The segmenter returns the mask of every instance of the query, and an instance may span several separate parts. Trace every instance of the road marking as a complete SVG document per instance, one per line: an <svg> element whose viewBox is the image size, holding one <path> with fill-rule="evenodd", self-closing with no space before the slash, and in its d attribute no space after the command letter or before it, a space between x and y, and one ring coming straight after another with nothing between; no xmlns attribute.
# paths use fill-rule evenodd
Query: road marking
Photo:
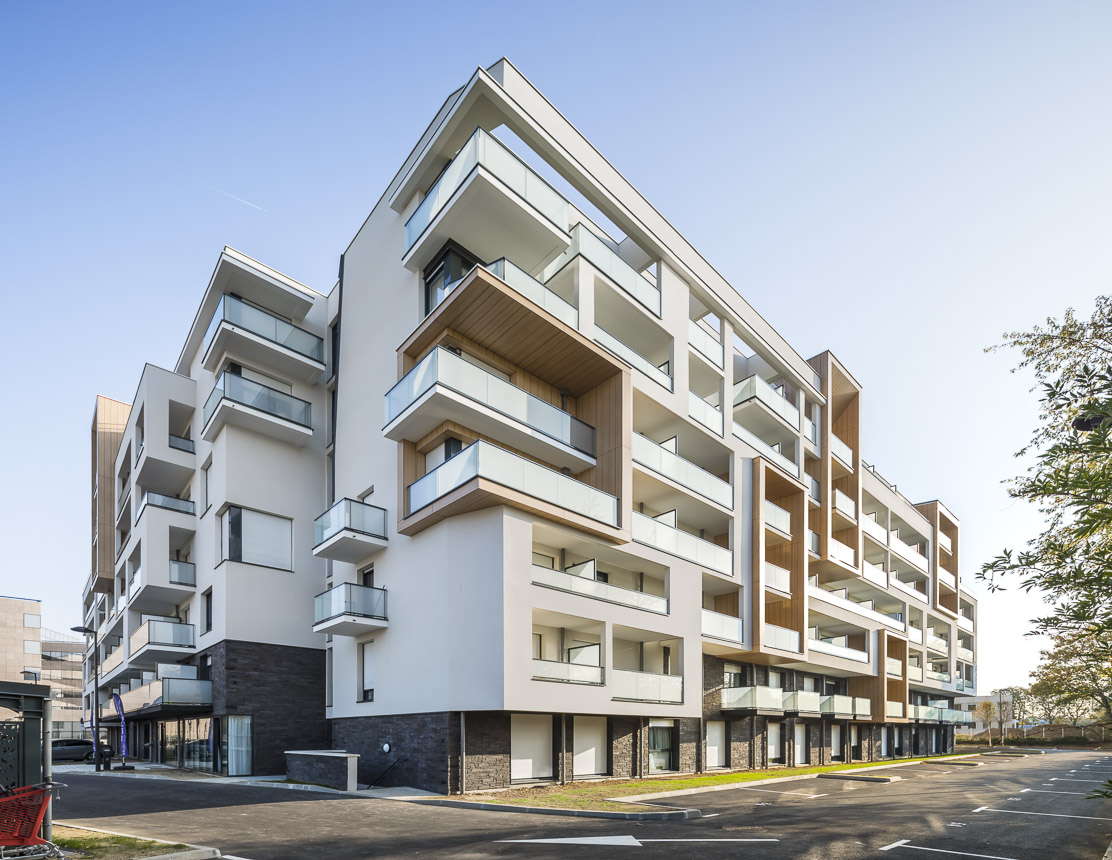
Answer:
<svg viewBox="0 0 1112 860"><path fill-rule="evenodd" d="M1058 781L1070 781L1093 782L1098 783L1105 782L1102 780L1078 779L1074 778L1051 778L1051 782Z"/></svg>
<svg viewBox="0 0 1112 860"><path fill-rule="evenodd" d="M1062 817L1078 819L1112 821L1112 818L1072 815L1011 810L1003 810L986 807L981 807L973 812L990 811L1011 814L1020 814L1035 815L1051 817Z"/></svg>
<svg viewBox="0 0 1112 860"><path fill-rule="evenodd" d="M986 855L917 846L910 845L908 840L901 840L878 850L887 851L897 848L903 848L968 857L979 858L983 860L1014 860L1014 858L1007 858L994 855Z"/></svg>
<svg viewBox="0 0 1112 860"><path fill-rule="evenodd" d="M722 814L720 813L712 813L714 814L709 814L703 815L700 817L705 818L716 817Z"/></svg>
<svg viewBox="0 0 1112 860"><path fill-rule="evenodd" d="M558 844L563 845L580 845L638 847L643 847L643 843L672 842L707 843L713 842L736 843L767 842L780 842L777 838L717 838L713 839L703 838L667 839L638 839L630 835L619 836L585 837L507 840L499 840L498 843Z"/></svg>
<svg viewBox="0 0 1112 860"><path fill-rule="evenodd" d="M1048 791L1041 789L1024 789L1020 791L1023 792L1048 793L1053 793L1071 795L1082 795L1086 792L1074 792L1052 791Z"/></svg>
<svg viewBox="0 0 1112 860"><path fill-rule="evenodd" d="M737 790L743 790L767 793L774 793L784 795L796 795L810 798L814 798L828 796L827 794L808 794L803 792L793 791L779 791L755 788L743 787L738 786Z"/></svg>

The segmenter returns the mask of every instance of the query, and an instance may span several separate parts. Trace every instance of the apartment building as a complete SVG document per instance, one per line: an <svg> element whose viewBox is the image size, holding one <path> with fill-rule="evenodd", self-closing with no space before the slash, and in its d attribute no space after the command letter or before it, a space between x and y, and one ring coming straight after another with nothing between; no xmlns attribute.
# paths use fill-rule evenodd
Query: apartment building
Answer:
<svg viewBox="0 0 1112 860"><path fill-rule="evenodd" d="M40 600L5 596L0 596L0 680L38 683L42 674L41 615L41 604Z"/></svg>
<svg viewBox="0 0 1112 860"><path fill-rule="evenodd" d="M312 630L312 601L324 576L324 563L311 555L313 520L325 504L325 322L328 298L228 248L220 256L173 370L145 365L131 405L99 397L93 423L93 569L83 595L85 626L94 631L85 665L85 709L98 708L98 718L119 750L121 723L113 697L119 695L130 754L144 759L232 775L283 772L286 748L326 745L324 638Z"/></svg>
<svg viewBox="0 0 1112 860"><path fill-rule="evenodd" d="M147 367L100 493L112 492L112 564L95 571L85 597L88 618L104 632L99 704L113 690L138 707L130 721L161 757L228 773L244 718L250 718L256 774L272 768L271 750L318 747L326 717L331 747L358 753L360 780L458 793L533 781L750 768L902 756L949 749L961 715L952 697L975 688L975 600L960 588L958 517L939 501L913 503L861 458L871 430L860 425L862 385L829 351L804 359L720 276L508 61L477 72L445 101L341 257L339 282L325 297L225 248L174 372ZM237 697L247 675L269 694ZM273 723L288 713L291 730L279 738Z"/></svg>

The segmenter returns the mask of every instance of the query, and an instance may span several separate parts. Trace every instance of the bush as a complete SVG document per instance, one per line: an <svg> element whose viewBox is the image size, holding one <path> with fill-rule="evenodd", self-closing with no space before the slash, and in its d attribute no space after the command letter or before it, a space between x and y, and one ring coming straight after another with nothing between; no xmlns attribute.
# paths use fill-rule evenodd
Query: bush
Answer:
<svg viewBox="0 0 1112 860"><path fill-rule="evenodd" d="M1045 738L1032 736L1026 737L1009 736L1004 743L1004 746L1027 746L1034 747L1080 745L1089 745L1099 742L1080 735L1068 735L1064 737L1055 735L1049 735ZM968 745L987 746L987 740L983 737L966 737L960 736L955 738L955 744L960 745ZM1002 744L998 736L994 736L992 744L995 748Z"/></svg>

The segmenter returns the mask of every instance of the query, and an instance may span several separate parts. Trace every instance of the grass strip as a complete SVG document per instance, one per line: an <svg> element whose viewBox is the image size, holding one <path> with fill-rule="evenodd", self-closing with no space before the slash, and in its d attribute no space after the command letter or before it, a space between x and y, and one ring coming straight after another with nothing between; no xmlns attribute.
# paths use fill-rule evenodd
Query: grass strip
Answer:
<svg viewBox="0 0 1112 860"><path fill-rule="evenodd" d="M53 842L61 849L78 857L96 860L134 860L186 850L188 846L181 844L169 844L131 837L113 835L62 825L54 825L52 837Z"/></svg>

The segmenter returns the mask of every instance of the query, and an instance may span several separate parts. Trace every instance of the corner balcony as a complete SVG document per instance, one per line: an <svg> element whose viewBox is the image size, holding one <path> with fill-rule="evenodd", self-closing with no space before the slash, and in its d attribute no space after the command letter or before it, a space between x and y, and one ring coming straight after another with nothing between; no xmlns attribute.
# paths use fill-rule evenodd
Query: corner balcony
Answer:
<svg viewBox="0 0 1112 860"><path fill-rule="evenodd" d="M821 715L842 719L851 718L855 715L855 706L854 697L843 695L825 695L821 697L820 710Z"/></svg>
<svg viewBox="0 0 1112 860"><path fill-rule="evenodd" d="M703 636L738 643L743 643L743 622L741 618L720 613L711 610L703 609L701 619L701 631Z"/></svg>
<svg viewBox="0 0 1112 860"><path fill-rule="evenodd" d="M211 706L213 702L212 695L212 682L208 680L181 678L161 678L119 694L125 714L160 706ZM111 716L116 714L113 708Z"/></svg>
<svg viewBox="0 0 1112 860"><path fill-rule="evenodd" d="M733 404L735 417L745 416L745 423L758 431L765 430L777 433L781 428L777 425L781 422L793 431L800 431L800 412L798 406L791 403L766 381L759 376L754 374L734 385Z"/></svg>
<svg viewBox="0 0 1112 860"><path fill-rule="evenodd" d="M532 679L537 680L553 681L557 682L601 686L604 682L604 671L602 666L540 659L533 658L532 663Z"/></svg>
<svg viewBox="0 0 1112 860"><path fill-rule="evenodd" d="M503 257L483 267L518 293L571 328L577 329L579 317L577 308L515 264Z"/></svg>
<svg viewBox="0 0 1112 860"><path fill-rule="evenodd" d="M670 392L673 390L673 379L669 372L657 366L651 361L604 329L596 324L594 334L594 341L627 364L636 369Z"/></svg>
<svg viewBox="0 0 1112 860"><path fill-rule="evenodd" d="M567 249L556 259L547 265L540 279L547 282L578 255L591 264L596 270L628 296L656 317L661 317L661 293L657 286L636 270L582 223L577 223L571 230L571 241Z"/></svg>
<svg viewBox="0 0 1112 860"><path fill-rule="evenodd" d="M357 636L363 633L388 627L387 604L387 593L385 589L365 586L352 583L342 583L314 597L313 632L347 636Z"/></svg>
<svg viewBox="0 0 1112 860"><path fill-rule="evenodd" d="M856 662L863 663L869 663L869 656L867 652L836 643L830 639L810 638L808 642L808 651L829 655Z"/></svg>
<svg viewBox="0 0 1112 860"><path fill-rule="evenodd" d="M218 377L203 410L203 439L213 442L225 425L232 425L302 447L312 437L311 404L301 399L237 375L226 372Z"/></svg>
<svg viewBox="0 0 1112 860"><path fill-rule="evenodd" d="M195 625L181 623L176 621L151 619L143 623L131 636L129 642L130 659L134 662L174 662L194 654L195 644Z"/></svg>
<svg viewBox="0 0 1112 860"><path fill-rule="evenodd" d="M722 710L752 710L760 712L779 713L783 711L784 694L779 687L755 686L745 687L727 687L722 689Z"/></svg>
<svg viewBox="0 0 1112 860"><path fill-rule="evenodd" d="M820 693L812 691L783 692L783 709L786 713L809 714L820 714L821 698Z"/></svg>
<svg viewBox="0 0 1112 860"><path fill-rule="evenodd" d="M517 261L530 270L534 270L564 252L571 242L567 201L544 180L490 133L479 127L463 145L432 186L405 225L405 253L402 263L411 271L418 271L450 238L482 259L491 260L504 256Z"/></svg>
<svg viewBox="0 0 1112 860"><path fill-rule="evenodd" d="M383 431L386 437L395 441L421 439L448 420L559 467L578 472L595 465L595 429L544 400L533 395L445 348L437 347L431 351L386 394L386 425Z"/></svg>
<svg viewBox="0 0 1112 860"><path fill-rule="evenodd" d="M611 686L613 698L617 700L670 703L683 703L683 677L678 675L669 675L637 671L614 669Z"/></svg>
<svg viewBox="0 0 1112 860"><path fill-rule="evenodd" d="M763 629L763 646L774 648L778 650L796 653L802 653L800 632L765 622Z"/></svg>
<svg viewBox="0 0 1112 860"><path fill-rule="evenodd" d="M532 582L537 585L624 606L667 615L669 610L668 598L624 588L607 583L597 581L594 577L594 566L593 562L573 566L576 572L560 571L535 565L532 568Z"/></svg>
<svg viewBox="0 0 1112 860"><path fill-rule="evenodd" d="M203 367L213 373L220 365L224 355L230 352L249 363L277 370L281 375L313 384L325 370L323 339L312 333L232 295L223 295L217 305L203 342Z"/></svg>
<svg viewBox="0 0 1112 860"><path fill-rule="evenodd" d="M406 493L408 518L421 514L423 528L428 515L437 519L475 509L476 503L507 504L611 538L619 525L618 498L545 466L480 439L408 486ZM400 531L404 534L414 533L413 523L406 523Z"/></svg>
<svg viewBox="0 0 1112 860"><path fill-rule="evenodd" d="M634 510L632 514L632 534L633 540L694 563L713 571L731 576L733 568L731 551L677 528L668 525Z"/></svg>
<svg viewBox="0 0 1112 860"><path fill-rule="evenodd" d="M387 546L386 525L386 510L382 508L344 497L314 521L314 546L312 551L315 556L354 564L372 556Z"/></svg>
<svg viewBox="0 0 1112 860"><path fill-rule="evenodd" d="M733 509L733 490L730 484L675 453L659 445L640 433L634 432L632 436L632 457L635 462L702 497L728 509Z"/></svg>

